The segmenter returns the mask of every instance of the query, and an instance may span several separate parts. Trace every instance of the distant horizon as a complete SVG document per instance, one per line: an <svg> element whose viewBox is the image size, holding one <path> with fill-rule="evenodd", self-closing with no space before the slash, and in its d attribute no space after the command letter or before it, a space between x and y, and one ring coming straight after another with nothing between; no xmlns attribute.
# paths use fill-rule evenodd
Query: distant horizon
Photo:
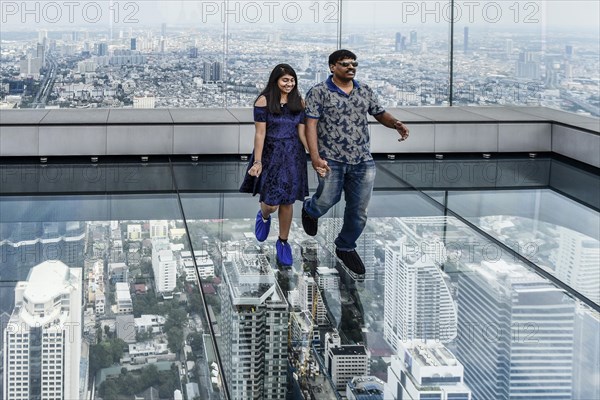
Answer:
<svg viewBox="0 0 600 400"><path fill-rule="evenodd" d="M78 29L95 26L131 27L136 28L165 24L173 26L222 27L226 21L229 26L253 26L264 30L269 25L291 28L295 26L337 26L341 17L342 26L404 27L408 26L447 27L452 16L448 0L425 1L343 0L340 9L338 1L312 0L288 1L251 1L231 0L227 2L219 1L152 1L148 0L119 2L114 0L97 2L89 1L59 2L29 1L26 9L23 2L1 0L0 5L1 31L35 27L39 29ZM600 32L600 2L593 0L554 1L544 0L530 1L518 0L510 1L456 1L454 13L455 26L484 26L515 29L522 27L535 26L551 29L576 29Z"/></svg>

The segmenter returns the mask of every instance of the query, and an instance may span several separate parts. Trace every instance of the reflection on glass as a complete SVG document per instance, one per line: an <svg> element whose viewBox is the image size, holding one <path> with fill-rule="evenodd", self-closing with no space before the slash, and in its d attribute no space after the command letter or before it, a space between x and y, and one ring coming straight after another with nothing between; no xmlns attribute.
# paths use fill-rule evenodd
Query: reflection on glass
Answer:
<svg viewBox="0 0 600 400"><path fill-rule="evenodd" d="M465 381L477 398L498 398L507 399L521 396L530 397L538 394L546 398L561 398L568 399L572 397L574 329L575 304L563 291L517 263L502 259L468 265L458 280L458 295L457 302L459 331L461 335L457 342L457 355L465 365Z"/></svg>
<svg viewBox="0 0 600 400"><path fill-rule="evenodd" d="M294 265L286 269L276 265L275 234L259 245L254 236L256 200L236 193L202 192L169 194L3 196L0 200L0 317L3 339L3 398L30 399L53 388L58 397L84 398L95 389L95 396L108 399L148 395L163 398L302 398L303 393L321 400L358 394L366 388L383 400L452 394L453 399L523 398L590 399L600 397L600 314L532 270L522 259L481 232L508 243L536 243L537 253L520 252L542 268L554 269L558 277L581 291L592 289L597 268L598 213L547 189L478 190L447 192L448 209L481 229L477 231L431 199L445 200L445 191L432 191L430 197L402 186L390 191L391 179L383 179L373 194L367 228L356 245L368 272L356 280L335 257L333 242L342 225L343 205L338 205L319 220L319 234L311 238L302 231L298 204L290 235ZM386 173L395 174L393 164L385 162ZM276 217L271 231L278 232Z"/></svg>
<svg viewBox="0 0 600 400"><path fill-rule="evenodd" d="M187 237L174 196L158 194L141 198L135 195L111 196L2 197L1 201L0 242L0 274L3 284L0 290L0 313L4 340L2 393L4 399L31 399L51 396L68 399L88 398L93 393L107 399L151 393L154 397L172 398L185 389L188 397L221 398L221 378L216 356L212 346L201 296L198 290L196 267L191 258ZM61 208L66 206L78 217L95 216L103 220L62 220ZM198 259L199 271L205 276L211 273L211 264ZM154 214L175 219L148 219L148 214ZM136 202L135 213L129 206Z"/></svg>
<svg viewBox="0 0 600 400"><path fill-rule="evenodd" d="M532 191L522 190L517 192L513 191L477 193L449 192L448 199L448 208L472 222L526 258L543 268L593 301L600 305L600 276L597 271L600 260L600 214L573 201L549 190Z"/></svg>

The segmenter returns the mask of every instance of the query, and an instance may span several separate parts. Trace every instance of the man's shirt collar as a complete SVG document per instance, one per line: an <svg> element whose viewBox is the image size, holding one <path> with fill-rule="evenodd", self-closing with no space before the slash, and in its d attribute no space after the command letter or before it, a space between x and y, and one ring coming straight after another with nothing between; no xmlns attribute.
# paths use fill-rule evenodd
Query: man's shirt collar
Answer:
<svg viewBox="0 0 600 400"><path fill-rule="evenodd" d="M333 78L333 74L332 74L326 79L326 84L329 90L332 91L337 92L343 95L348 96L348 94L343 91L336 85L335 84L332 79ZM354 89L359 89L360 85L358 81L354 79L353 78L353 83Z"/></svg>

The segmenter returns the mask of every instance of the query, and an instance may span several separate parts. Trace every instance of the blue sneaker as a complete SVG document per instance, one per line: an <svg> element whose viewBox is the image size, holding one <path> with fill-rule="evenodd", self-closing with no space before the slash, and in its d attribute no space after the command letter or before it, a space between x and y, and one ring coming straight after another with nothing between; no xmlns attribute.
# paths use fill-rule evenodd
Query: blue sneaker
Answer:
<svg viewBox="0 0 600 400"><path fill-rule="evenodd" d="M283 241L278 239L276 243L277 261L283 266L292 266L293 264L292 250L291 247L287 241Z"/></svg>
<svg viewBox="0 0 600 400"><path fill-rule="evenodd" d="M255 234L256 238L260 243L266 240L269 234L270 230L271 220L271 215L265 222L263 219L261 210L259 210L256 217L255 228Z"/></svg>

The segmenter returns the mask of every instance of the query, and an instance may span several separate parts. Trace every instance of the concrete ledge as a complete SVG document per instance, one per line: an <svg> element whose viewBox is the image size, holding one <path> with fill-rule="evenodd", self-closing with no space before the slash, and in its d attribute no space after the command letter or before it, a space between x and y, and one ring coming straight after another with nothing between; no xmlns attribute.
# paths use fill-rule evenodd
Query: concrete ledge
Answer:
<svg viewBox="0 0 600 400"><path fill-rule="evenodd" d="M576 128L559 125L552 126L552 148L554 152L573 158L596 167L600 168L600 137L596 134L582 131Z"/></svg>
<svg viewBox="0 0 600 400"><path fill-rule="evenodd" d="M253 147L253 118L251 109L145 109L49 110L0 110L0 156L140 155L159 154L249 154ZM387 109L393 115L402 120L411 128L411 139L399 144L395 131L385 128L371 118L372 152L378 154L397 153L534 152L554 152L600 168L600 120L543 107L415 107Z"/></svg>

